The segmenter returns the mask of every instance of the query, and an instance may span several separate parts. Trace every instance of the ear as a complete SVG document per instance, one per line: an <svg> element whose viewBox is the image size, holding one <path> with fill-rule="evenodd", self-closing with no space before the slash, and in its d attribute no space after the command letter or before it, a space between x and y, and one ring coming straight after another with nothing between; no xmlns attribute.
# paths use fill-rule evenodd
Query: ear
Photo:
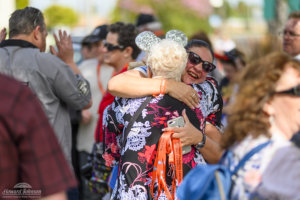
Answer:
<svg viewBox="0 0 300 200"><path fill-rule="evenodd" d="M267 101L263 107L263 111L269 116L273 116L275 112L275 110L272 104L272 101Z"/></svg>
<svg viewBox="0 0 300 200"><path fill-rule="evenodd" d="M148 78L152 78L152 74L153 76L151 68L148 66L147 69Z"/></svg>
<svg viewBox="0 0 300 200"><path fill-rule="evenodd" d="M131 54L132 56L133 50L133 48L129 46L127 47L123 50L123 52L125 57L128 58L132 59Z"/></svg>
<svg viewBox="0 0 300 200"><path fill-rule="evenodd" d="M34 30L33 31L33 36L35 40L39 40L40 36L40 26L36 26Z"/></svg>

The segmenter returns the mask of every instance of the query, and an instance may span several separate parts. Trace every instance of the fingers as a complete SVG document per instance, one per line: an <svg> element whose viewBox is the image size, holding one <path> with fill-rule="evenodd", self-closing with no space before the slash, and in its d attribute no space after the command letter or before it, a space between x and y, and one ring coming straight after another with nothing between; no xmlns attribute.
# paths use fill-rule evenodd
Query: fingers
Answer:
<svg viewBox="0 0 300 200"><path fill-rule="evenodd" d="M56 34L54 32L53 35L55 42L57 46L57 48L60 44L60 43Z"/></svg>
<svg viewBox="0 0 300 200"><path fill-rule="evenodd" d="M186 125L186 124L190 123L190 122L187 115L186 116L186 111L187 110L183 109L182 114L183 117L185 122L185 127Z"/></svg>
<svg viewBox="0 0 300 200"><path fill-rule="evenodd" d="M193 103L193 100L187 97L186 97L183 99L182 100L187 106L193 110L194 108L195 110L195 107Z"/></svg>
<svg viewBox="0 0 300 200"><path fill-rule="evenodd" d="M5 40L7 34L6 29L7 28L3 28L2 30L1 28L0 37L0 42L4 40Z"/></svg>
<svg viewBox="0 0 300 200"><path fill-rule="evenodd" d="M179 133L175 132L172 136L172 138L179 138L182 146L184 146L189 145L188 141L186 137L182 137L184 136L184 133Z"/></svg>
<svg viewBox="0 0 300 200"><path fill-rule="evenodd" d="M199 103L200 99L199 100L199 96L197 92L197 90L196 92L193 88L192 90L191 95L191 102L195 108L196 107L197 107Z"/></svg>
<svg viewBox="0 0 300 200"><path fill-rule="evenodd" d="M50 51L52 55L57 55L57 53L55 49L51 44L50 47Z"/></svg>
<svg viewBox="0 0 300 200"><path fill-rule="evenodd" d="M167 127L161 130L165 132L167 131L180 132L182 128L178 127Z"/></svg>
<svg viewBox="0 0 300 200"><path fill-rule="evenodd" d="M190 88L187 92L183 101L186 105L187 105L192 109L196 108L198 105L200 100L198 95L197 91L196 91L192 88L190 86Z"/></svg>

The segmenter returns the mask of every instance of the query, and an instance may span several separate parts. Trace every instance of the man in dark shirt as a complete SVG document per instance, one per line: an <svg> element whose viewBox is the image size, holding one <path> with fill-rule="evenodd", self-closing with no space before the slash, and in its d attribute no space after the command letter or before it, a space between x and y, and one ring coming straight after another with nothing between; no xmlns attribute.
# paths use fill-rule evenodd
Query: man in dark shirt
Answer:
<svg viewBox="0 0 300 200"><path fill-rule="evenodd" d="M0 166L0 199L5 198L35 198L48 197L45 199L66 199L65 192L68 188L76 187L76 181L64 156L47 118L44 113L38 100L33 94L28 87L6 76L0 75L0 155L1 159Z"/></svg>

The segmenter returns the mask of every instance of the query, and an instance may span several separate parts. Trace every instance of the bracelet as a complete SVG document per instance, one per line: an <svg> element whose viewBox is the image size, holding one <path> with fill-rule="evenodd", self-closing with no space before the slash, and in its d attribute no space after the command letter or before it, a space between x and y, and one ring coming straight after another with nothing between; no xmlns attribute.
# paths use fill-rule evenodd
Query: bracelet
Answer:
<svg viewBox="0 0 300 200"><path fill-rule="evenodd" d="M152 95L155 97L161 94L165 94L166 84L166 80L164 79L161 80L160 88L160 92L158 93L153 93Z"/></svg>
<svg viewBox="0 0 300 200"><path fill-rule="evenodd" d="M203 137L201 142L195 145L196 148L199 149L203 147L204 147L206 141L206 137L205 134L202 133L202 135Z"/></svg>
<svg viewBox="0 0 300 200"><path fill-rule="evenodd" d="M160 94L165 94L166 84L166 80L164 79L162 79L160 87Z"/></svg>

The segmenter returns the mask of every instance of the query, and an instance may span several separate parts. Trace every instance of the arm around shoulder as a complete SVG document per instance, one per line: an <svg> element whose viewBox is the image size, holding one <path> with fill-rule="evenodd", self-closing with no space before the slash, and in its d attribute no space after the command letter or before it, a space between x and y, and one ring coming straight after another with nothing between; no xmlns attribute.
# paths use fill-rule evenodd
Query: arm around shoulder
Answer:
<svg viewBox="0 0 300 200"><path fill-rule="evenodd" d="M120 74L113 77L112 77L108 83L108 92L110 92L113 96L117 96L125 98L135 98L139 97L148 96L158 92L160 89L161 80L157 79L146 78L144 74L143 74L137 70L130 70Z"/></svg>

